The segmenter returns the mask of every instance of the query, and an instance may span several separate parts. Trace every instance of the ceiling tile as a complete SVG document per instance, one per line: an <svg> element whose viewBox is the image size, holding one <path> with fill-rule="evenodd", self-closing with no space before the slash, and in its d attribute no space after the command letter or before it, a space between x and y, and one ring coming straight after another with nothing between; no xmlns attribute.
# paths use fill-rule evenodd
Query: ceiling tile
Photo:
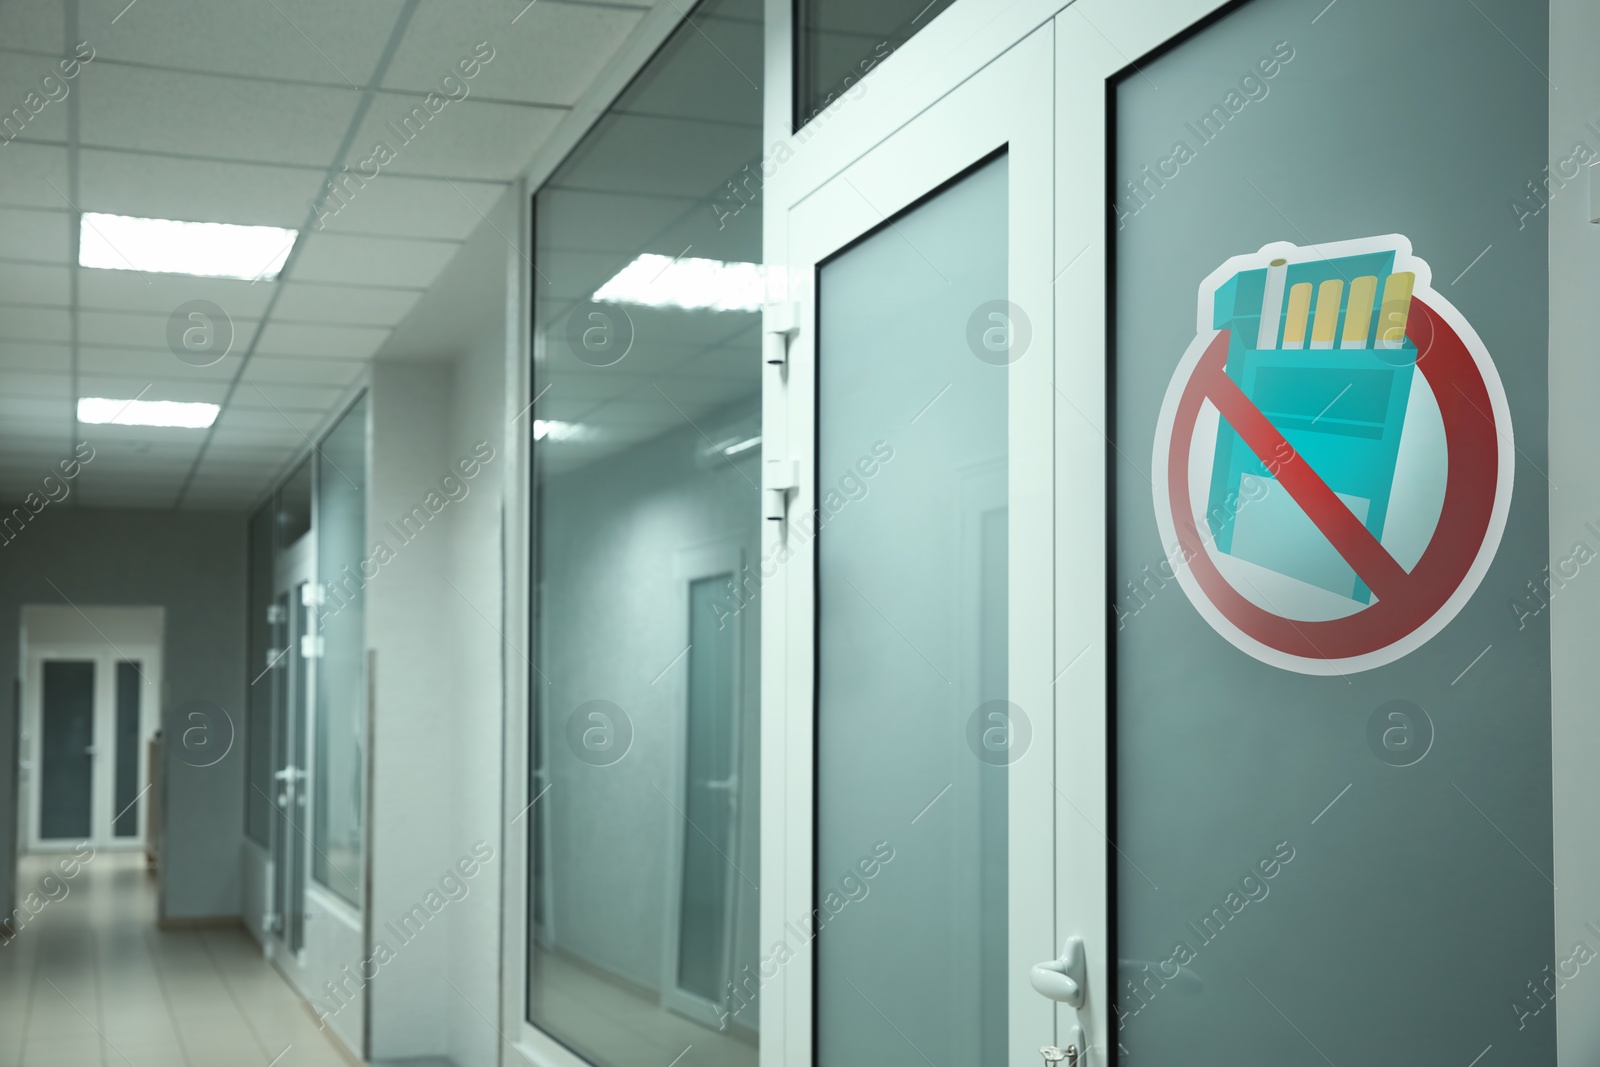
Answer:
<svg viewBox="0 0 1600 1067"><path fill-rule="evenodd" d="M331 407L344 397L346 390L342 388L252 382L237 391L231 403L233 407L261 410L317 409L331 413Z"/></svg>
<svg viewBox="0 0 1600 1067"><path fill-rule="evenodd" d="M76 259L71 255L69 217L65 211L0 209L0 259L10 259L66 265Z"/></svg>
<svg viewBox="0 0 1600 1067"><path fill-rule="evenodd" d="M56 57L7 52L0 63L0 99L6 102L5 111L9 120L6 126L7 136L33 141L64 141L67 135L68 97L79 88L72 81L62 80Z"/></svg>
<svg viewBox="0 0 1600 1067"><path fill-rule="evenodd" d="M376 352L391 332L388 328L356 326L295 324L273 321L268 323L257 348L258 352L284 356L327 356L348 359L366 359Z"/></svg>
<svg viewBox="0 0 1600 1067"><path fill-rule="evenodd" d="M286 423L276 427L245 427L239 428L217 427L212 438L214 446L235 449L290 449L307 446L307 436Z"/></svg>
<svg viewBox="0 0 1600 1067"><path fill-rule="evenodd" d="M61 54L65 49L65 18L64 5L58 0L8 0L0 5L0 39L10 48Z"/></svg>
<svg viewBox="0 0 1600 1067"><path fill-rule="evenodd" d="M67 149L63 146L32 144L20 140L4 144L0 168L0 205L36 207L60 210L67 208ZM0 13L6 9L0 4Z"/></svg>
<svg viewBox="0 0 1600 1067"><path fill-rule="evenodd" d="M70 313L63 309L0 305L0 338L65 342L70 340Z"/></svg>
<svg viewBox="0 0 1600 1067"><path fill-rule="evenodd" d="M441 92L444 77L462 78L458 63L484 53L491 56L466 83L472 96L535 103L571 105L605 66L642 17L644 11L565 4L527 4L525 0L423 0L385 78L384 87ZM494 51L474 52L482 42Z"/></svg>
<svg viewBox="0 0 1600 1067"><path fill-rule="evenodd" d="M54 428L64 435L67 431L67 425L72 415L72 409L64 388L59 396L52 398L11 394L7 389L5 395L0 395L0 415L8 431L16 431L23 424L44 424Z"/></svg>
<svg viewBox="0 0 1600 1067"><path fill-rule="evenodd" d="M241 357L236 353L211 366L196 367L181 361L168 352L84 345L79 351L79 369L81 374L114 376L120 378L141 379L148 383L172 381L228 384L237 371Z"/></svg>
<svg viewBox="0 0 1600 1067"><path fill-rule="evenodd" d="M0 300L16 303L42 304L65 307L70 305L69 268L32 264L0 263Z"/></svg>
<svg viewBox="0 0 1600 1067"><path fill-rule="evenodd" d="M328 413L320 408L312 410L281 408L250 409L232 404L220 415L216 426L219 433L224 430L235 431L275 430L281 432L286 429L306 434L313 433L320 428ZM214 440L213 448L220 447Z"/></svg>
<svg viewBox="0 0 1600 1067"><path fill-rule="evenodd" d="M142 390L146 390L140 398L149 401L169 400L174 401L221 403L226 387L224 383L189 382L170 380L156 380L96 372L79 376L79 395L84 397L129 398L139 397ZM125 427L105 426L106 430L121 429Z"/></svg>
<svg viewBox="0 0 1600 1067"><path fill-rule="evenodd" d="M81 308L132 311L170 316L180 306L196 300L206 300L220 307L233 325L236 347L248 339L248 334L241 335L239 323L260 318L273 291L273 283L167 274L144 274L132 271L85 269L79 272L79 303Z"/></svg>
<svg viewBox="0 0 1600 1067"><path fill-rule="evenodd" d="M346 165L358 175L378 173L375 185L390 173L508 181L516 177L567 112L563 109L467 100L447 103L436 115L425 106L423 96L379 92L361 126ZM378 146L393 154L388 163L382 163L385 153Z"/></svg>
<svg viewBox="0 0 1600 1067"><path fill-rule="evenodd" d="M177 366L188 366L175 353L169 339L169 329L173 328L172 314L140 314L136 313L81 310L78 316L80 342L86 344L107 345L130 349L143 349L171 353L169 357ZM211 351L209 344L222 345L224 351L242 352L246 349L256 326L255 320L235 319L227 319L232 324L233 338L231 347L226 345L226 339L216 323L206 324L214 332L206 350Z"/></svg>
<svg viewBox="0 0 1600 1067"><path fill-rule="evenodd" d="M80 137L83 144L247 161L326 165L335 154L353 117L360 95L353 89L285 84L121 66L95 64L81 73L83 99Z"/></svg>
<svg viewBox="0 0 1600 1067"><path fill-rule="evenodd" d="M350 284L387 285L425 288L432 284L460 246L458 242L403 240L345 236L328 233L315 233L303 238L302 250L292 266L291 277L298 281L329 281Z"/></svg>
<svg viewBox="0 0 1600 1067"><path fill-rule="evenodd" d="M241 379L245 384L254 382L288 384L347 386L357 380L368 365L368 361L327 358L317 359L302 359L258 354L250 360Z"/></svg>
<svg viewBox="0 0 1600 1067"><path fill-rule="evenodd" d="M317 284L289 281L281 283L282 293L274 309L275 319L287 321L343 323L365 325L397 325L416 303L422 294L421 289L397 289L327 284Z"/></svg>
<svg viewBox="0 0 1600 1067"><path fill-rule="evenodd" d="M0 399L11 398L52 398L66 401L71 393L71 377L67 374L52 374L10 371L0 371Z"/></svg>
<svg viewBox="0 0 1600 1067"><path fill-rule="evenodd" d="M83 210L146 217L300 228L310 215L311 202L323 185L326 166L314 168L189 160L148 153L84 149L80 154L80 182L79 203Z"/></svg>
<svg viewBox="0 0 1600 1067"><path fill-rule="evenodd" d="M155 0L118 22L117 32L100 35L95 42L100 58L157 66L342 85L366 85L403 5L397 0L273 0L267 4L233 3L220 13L214 0ZM108 24L127 4L128 0L82 0L84 25Z"/></svg>
<svg viewBox="0 0 1600 1067"><path fill-rule="evenodd" d="M17 342L0 340L0 371L35 371L68 374L71 369L71 348L68 344L51 343Z"/></svg>
<svg viewBox="0 0 1600 1067"><path fill-rule="evenodd" d="M465 240L480 224L505 191L506 184L462 180L438 181L401 176L386 171L363 187L350 186L350 195L341 205L330 203L319 217L319 228L336 233L358 233Z"/></svg>

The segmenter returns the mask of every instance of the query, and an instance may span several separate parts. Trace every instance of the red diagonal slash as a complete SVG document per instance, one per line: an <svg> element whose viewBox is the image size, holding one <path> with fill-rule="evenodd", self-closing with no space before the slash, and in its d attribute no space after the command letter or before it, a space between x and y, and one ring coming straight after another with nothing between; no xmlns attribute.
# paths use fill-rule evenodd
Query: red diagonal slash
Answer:
<svg viewBox="0 0 1600 1067"><path fill-rule="evenodd" d="M1191 576L1205 597L1241 634L1273 650L1308 659L1344 660L1381 650L1427 624L1461 586L1482 552L1490 551L1492 519L1498 498L1509 499L1510 480L1498 477L1502 429L1486 413L1494 408L1484 375L1460 335L1422 299L1414 297L1407 326L1410 338L1432 338L1417 368L1439 405L1448 456L1444 499L1434 533L1420 559L1408 573L1401 569L1343 504L1226 375L1227 330L1210 340L1180 396L1168 444L1167 489L1177 536ZM1222 576L1194 522L1188 474L1197 421L1208 398L1254 451L1277 469L1279 480L1380 599L1348 616L1327 620L1292 620L1248 599Z"/></svg>
<svg viewBox="0 0 1600 1067"><path fill-rule="evenodd" d="M1214 345L1204 353L1195 371L1197 383L1244 442L1250 448L1379 600L1400 596L1409 576L1377 539L1225 372L1227 347Z"/></svg>

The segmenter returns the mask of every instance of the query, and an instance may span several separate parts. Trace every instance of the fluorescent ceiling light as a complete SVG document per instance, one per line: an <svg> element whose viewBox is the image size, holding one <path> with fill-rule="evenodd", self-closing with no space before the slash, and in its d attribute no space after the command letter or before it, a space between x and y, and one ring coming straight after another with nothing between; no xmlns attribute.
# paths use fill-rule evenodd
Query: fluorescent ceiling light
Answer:
<svg viewBox="0 0 1600 1067"><path fill-rule="evenodd" d="M547 439L552 442L580 439L588 435L588 428L578 424L555 420L536 420L533 424L535 441Z"/></svg>
<svg viewBox="0 0 1600 1067"><path fill-rule="evenodd" d="M189 222L85 212L80 230L79 265L84 267L244 279L274 279L278 275L298 235L298 231L275 227Z"/></svg>
<svg viewBox="0 0 1600 1067"><path fill-rule="evenodd" d="M81 423L186 428L206 428L212 425L221 409L218 404L195 402L152 401L87 397L78 399L77 418Z"/></svg>
<svg viewBox="0 0 1600 1067"><path fill-rule="evenodd" d="M638 256L592 295L595 302L722 311L759 311L765 302L766 272L762 264L743 262L727 262L698 258L673 258L663 255L646 253Z"/></svg>

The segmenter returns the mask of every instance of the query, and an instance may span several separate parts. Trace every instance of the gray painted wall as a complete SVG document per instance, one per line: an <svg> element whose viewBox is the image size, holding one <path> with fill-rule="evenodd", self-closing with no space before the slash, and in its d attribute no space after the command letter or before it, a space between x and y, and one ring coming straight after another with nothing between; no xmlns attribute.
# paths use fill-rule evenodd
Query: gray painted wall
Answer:
<svg viewBox="0 0 1600 1067"><path fill-rule="evenodd" d="M172 744L189 724L171 721L172 710L192 699L218 704L240 728L245 691L245 517L222 513L88 509L47 506L14 540L0 548L0 678L18 678L20 608L25 604L62 604L64 596L79 605L159 605L166 609L164 654L167 821L161 878L163 919L187 919L238 915L240 895L238 854L242 838L244 757L238 737L223 760L205 768L185 764ZM0 733L0 905L9 912L16 851L14 705L6 693Z"/></svg>

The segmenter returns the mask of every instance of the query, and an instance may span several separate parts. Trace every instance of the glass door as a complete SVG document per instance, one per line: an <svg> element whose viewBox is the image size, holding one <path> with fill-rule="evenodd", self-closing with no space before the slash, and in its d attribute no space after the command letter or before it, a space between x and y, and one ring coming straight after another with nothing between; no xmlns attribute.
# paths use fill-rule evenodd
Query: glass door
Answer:
<svg viewBox="0 0 1600 1067"><path fill-rule="evenodd" d="M1097 1062L1128 1064L1555 1064L1555 994L1593 954L1590 930L1557 930L1553 910L1549 629L1531 624L1515 594L1550 571L1545 443L1548 270L1542 220L1523 226L1505 196L1547 165L1546 5L1483 0L1466 20L1442 0L1393 5L1256 0L1244 4L1080 2L1059 16L1059 111L1058 248L1092 248L1074 285L1057 285L1057 320L1083 322L1082 347L1057 356L1085 370L1065 377L1058 452L1067 470L1058 514L1058 660L1090 652L1058 685L1059 700L1096 711L1061 736L1061 852L1062 914L1085 933ZM1462 170L1427 146L1469 143L1476 165ZM1385 151L1386 116L1403 116L1407 145Z"/></svg>
<svg viewBox="0 0 1600 1067"><path fill-rule="evenodd" d="M275 647L283 651L272 668L274 737L273 803L277 813L272 832L274 941L278 950L273 958L293 978L299 976L303 966L306 926L306 883L310 848L308 786L308 718L313 681L314 645L306 637L313 633L312 607L303 603L311 583L309 542L304 540L280 562L277 608L272 614Z"/></svg>
<svg viewBox="0 0 1600 1067"><path fill-rule="evenodd" d="M1052 896L1055 716L1051 698L1051 343L1050 145L1052 30L1046 26L799 201L788 213L788 272L801 326L766 384L784 415L767 423L767 558L778 562L764 616L778 624L791 661L769 693L783 770L771 808L787 812L785 855L763 869L782 886L781 917L762 938L794 951L775 971L786 1013L810 1025L784 1028L785 1062L844 1067L862 1063L1036 1065L1041 1045L1072 1043L1075 1015L1032 991L1030 972L1042 962L1058 992L1077 981L1058 941Z"/></svg>
<svg viewBox="0 0 1600 1067"><path fill-rule="evenodd" d="M160 691L160 655L156 649L140 645L56 643L28 652L24 741L37 738L39 776L30 796L28 835L29 847L46 850L87 842L101 848L137 848L143 845L145 830L144 804L149 778L147 743L159 728L155 694Z"/></svg>
<svg viewBox="0 0 1600 1067"><path fill-rule="evenodd" d="M94 780L97 706L97 662L93 659L46 659L41 666L40 778L37 839L42 844L89 840L93 836Z"/></svg>

